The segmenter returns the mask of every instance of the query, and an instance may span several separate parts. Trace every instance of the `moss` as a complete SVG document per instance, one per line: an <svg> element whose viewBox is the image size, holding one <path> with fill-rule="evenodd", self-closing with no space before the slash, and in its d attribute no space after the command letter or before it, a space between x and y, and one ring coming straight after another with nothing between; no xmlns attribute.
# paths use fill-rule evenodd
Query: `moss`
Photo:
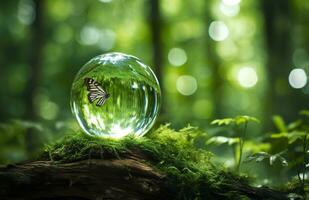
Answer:
<svg viewBox="0 0 309 200"><path fill-rule="evenodd" d="M294 198L296 199L300 199L302 195L306 200L305 196L306 197L309 197L309 180L307 179L305 179L305 185L303 186L298 177L294 177L291 181L287 182L281 189L281 190L286 192L296 197Z"/></svg>
<svg viewBox="0 0 309 200"><path fill-rule="evenodd" d="M120 140L86 136L85 134L79 133L66 136L61 140L51 145L47 146L40 159L51 160L63 163L92 158L121 157L122 155L138 151L147 156L145 160L158 169L161 173L166 174L169 188L174 195L176 199L200 199L211 198L220 196L221 199L243 199L242 195L230 189L241 183L247 184L247 180L244 178L225 171L222 167L213 166L210 160L212 155L211 153L201 148L197 148L194 144L196 142L194 138L199 138L206 134L193 127L187 127L178 131L172 129L165 125L150 133L145 137L138 138L126 137Z"/></svg>

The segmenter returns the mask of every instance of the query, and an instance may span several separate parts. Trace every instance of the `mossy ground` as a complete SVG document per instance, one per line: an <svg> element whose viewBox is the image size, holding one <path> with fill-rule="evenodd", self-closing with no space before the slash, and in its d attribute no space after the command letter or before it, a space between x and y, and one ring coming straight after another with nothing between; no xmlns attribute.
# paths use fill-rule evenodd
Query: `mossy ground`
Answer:
<svg viewBox="0 0 309 200"><path fill-rule="evenodd" d="M104 159L106 155L111 155L115 158L121 158L121 156L134 150L138 150L147 156L146 161L167 176L168 185L176 199L203 199L216 196L222 199L241 199L246 198L237 192L226 189L236 185L247 184L247 179L226 171L223 167L214 166L210 161L212 154L202 148L197 148L195 138L203 137L203 133L195 128L189 127L176 131L165 125L150 133L145 137L138 138L130 137L126 137L120 140L94 137L88 136L82 133L78 133L67 136L55 143L47 147L40 158L63 163L68 162L72 162L96 157Z"/></svg>

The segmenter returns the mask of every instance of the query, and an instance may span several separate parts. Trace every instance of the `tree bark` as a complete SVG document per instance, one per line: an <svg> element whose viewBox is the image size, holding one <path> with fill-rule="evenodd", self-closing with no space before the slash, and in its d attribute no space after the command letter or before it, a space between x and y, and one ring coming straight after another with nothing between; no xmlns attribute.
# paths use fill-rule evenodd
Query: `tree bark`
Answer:
<svg viewBox="0 0 309 200"><path fill-rule="evenodd" d="M103 159L95 159L91 158L69 163L59 163L52 161L36 161L0 167L0 200L23 200L46 199L50 200L57 199L91 200L106 199L112 200L116 199L139 200L137 199L155 200L174 199L176 194L178 194L173 185L168 182L169 178L163 174L156 170L156 168L146 163L144 159L147 158L134 153L134 154L121 155L122 159L116 158L112 158L108 156ZM200 183L200 194L201 199L233 199L230 195L231 193L246 196L251 199L275 199L281 200L288 199L285 193L264 187L254 187L236 180L231 180L231 184L221 184L220 187L213 187Z"/></svg>
<svg viewBox="0 0 309 200"><path fill-rule="evenodd" d="M147 199L151 200L162 199L169 199L169 195L164 185L164 176L159 173L147 165L131 158L117 160L107 160L91 159L72 163L60 164L56 164L51 161L38 161L17 165L0 168L0 199L62 199L87 199L91 200L106 199Z"/></svg>

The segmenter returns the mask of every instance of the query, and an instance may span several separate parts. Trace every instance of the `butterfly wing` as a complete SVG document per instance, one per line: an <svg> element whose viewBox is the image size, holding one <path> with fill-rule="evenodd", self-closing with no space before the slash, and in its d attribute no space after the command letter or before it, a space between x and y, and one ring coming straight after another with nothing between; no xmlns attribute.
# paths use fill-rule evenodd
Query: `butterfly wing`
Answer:
<svg viewBox="0 0 309 200"><path fill-rule="evenodd" d="M96 104L96 106L102 106L105 102L107 98L105 97L101 97L103 98L100 98Z"/></svg>
<svg viewBox="0 0 309 200"><path fill-rule="evenodd" d="M102 106L105 102L109 95L107 94L98 82L91 78L85 78L85 83L87 87L87 91L89 91L88 95L87 96L90 103L92 103L98 99L97 106Z"/></svg>

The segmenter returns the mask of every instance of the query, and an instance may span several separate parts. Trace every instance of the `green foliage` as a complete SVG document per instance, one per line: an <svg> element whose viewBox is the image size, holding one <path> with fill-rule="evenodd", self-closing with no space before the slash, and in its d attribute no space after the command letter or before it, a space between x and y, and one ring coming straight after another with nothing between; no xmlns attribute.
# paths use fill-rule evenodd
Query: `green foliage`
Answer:
<svg viewBox="0 0 309 200"><path fill-rule="evenodd" d="M295 131L297 130L290 132L283 132L272 134L271 133L271 138L275 139L286 138L288 139L288 143L291 144L300 139L301 139L309 133L302 131Z"/></svg>
<svg viewBox="0 0 309 200"><path fill-rule="evenodd" d="M309 128L306 122L306 119L298 119L292 122L287 125L284 121L280 116L274 116L273 120L279 132L271 134L270 138L274 140L280 140L284 139L287 140L288 147L287 145L285 150L289 149L289 152L292 156L293 160L300 160L302 161L293 162L297 169L297 175L300 186L301 184L302 192L305 196L306 193L305 190L305 186L306 178L305 178L307 170L306 169L308 165L307 156L307 148L308 144L307 140L309 132ZM303 110L298 113L308 118L308 110Z"/></svg>
<svg viewBox="0 0 309 200"><path fill-rule="evenodd" d="M0 138L1 136L0 145L0 163L19 162L26 159L32 155L39 150L39 146L48 141L51 137L51 133L49 129L41 124L29 121L13 119L6 123L0 123ZM27 142L29 138L29 132L33 135L30 137L36 137L36 143L32 143L31 147Z"/></svg>
<svg viewBox="0 0 309 200"><path fill-rule="evenodd" d="M301 110L300 113L300 115L309 116L309 110Z"/></svg>
<svg viewBox="0 0 309 200"><path fill-rule="evenodd" d="M244 161L246 162L250 162L254 161L257 162L261 162L265 160L268 160L270 165L272 165L276 162L280 163L283 166L288 166L288 164L287 160L281 155L285 152L281 152L276 154L270 154L266 152L257 152L259 153L255 153L247 157L248 158Z"/></svg>
<svg viewBox="0 0 309 200"><path fill-rule="evenodd" d="M249 122L253 122L258 123L260 122L257 118L245 115L241 115L243 116L237 116L233 118L226 118L220 119L216 119L211 122L211 124L218 124L219 126L224 125L232 125L234 124L239 125L244 124Z"/></svg>
<svg viewBox="0 0 309 200"><path fill-rule="evenodd" d="M235 156L235 160L238 158L236 169L239 171L242 162L243 150L244 145L246 136L247 126L249 122L252 122L259 123L259 121L257 118L245 115L241 115L243 116L237 116L233 118L231 118L217 119L212 121L211 124L218 124L219 126L224 125L232 125L239 126L243 125L243 129L241 132L241 136L237 138L229 138L221 136L214 138L209 139L206 144L215 143L220 144L224 143L228 143L230 145L239 143L238 144L238 152L237 150L238 155ZM235 129L234 132L236 132Z"/></svg>
<svg viewBox="0 0 309 200"><path fill-rule="evenodd" d="M233 145L239 142L239 138L233 138L221 136L214 136L207 140L206 145L213 144L219 145L224 144Z"/></svg>
<svg viewBox="0 0 309 200"><path fill-rule="evenodd" d="M79 160L93 158L103 159L109 157L113 157L120 158L126 154L130 154L130 152L138 150L147 156L147 161L151 162L158 170L167 175L169 181L169 185L177 199L203 199L203 195L217 191L221 191L224 199L224 195L231 196L227 192L223 190L223 187L233 186L233 182L244 183L248 181L244 178L237 176L225 171L224 168L212 165L210 161L212 153L194 146L195 140L200 136L205 134L197 129L189 126L178 131L172 129L165 125L150 133L145 137L138 138L128 137L118 140L105 138L91 137L81 133L77 133L67 136L55 143L47 146L41 157L41 159L64 163ZM206 185L211 188L206 189L201 189L202 185Z"/></svg>
<svg viewBox="0 0 309 200"><path fill-rule="evenodd" d="M284 121L281 116L276 115L274 116L273 117L273 121L277 129L281 131L282 132L286 132L287 130L286 125Z"/></svg>
<svg viewBox="0 0 309 200"><path fill-rule="evenodd" d="M223 119L216 119L211 122L212 125L217 124L220 126L223 125L229 125L235 122L236 121L232 118L225 118Z"/></svg>

